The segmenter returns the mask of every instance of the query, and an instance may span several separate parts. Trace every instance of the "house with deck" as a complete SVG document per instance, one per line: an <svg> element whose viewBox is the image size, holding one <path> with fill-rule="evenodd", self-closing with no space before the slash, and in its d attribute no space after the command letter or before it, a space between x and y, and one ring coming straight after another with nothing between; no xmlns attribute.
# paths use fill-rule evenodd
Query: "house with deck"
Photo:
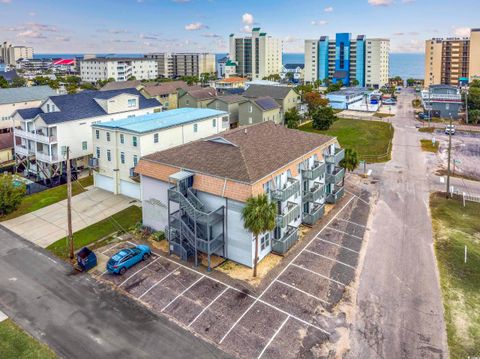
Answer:
<svg viewBox="0 0 480 359"><path fill-rule="evenodd" d="M334 204L343 196L344 190L342 183L344 170L338 166L345 152L340 148L336 138L289 129L270 121L257 124L235 129L200 140L142 157L134 171L140 175L143 213L143 224L157 230L166 231L170 252L178 255L185 260L193 256L197 262L200 252L208 257L209 263L212 255L222 256L247 266L253 266L255 247L254 235L243 227L242 211L248 198L266 193L277 206L276 228L271 232L264 233L259 237L258 251L260 261L271 251L282 254L286 253L298 240L300 224L313 225L323 216L326 203Z"/></svg>

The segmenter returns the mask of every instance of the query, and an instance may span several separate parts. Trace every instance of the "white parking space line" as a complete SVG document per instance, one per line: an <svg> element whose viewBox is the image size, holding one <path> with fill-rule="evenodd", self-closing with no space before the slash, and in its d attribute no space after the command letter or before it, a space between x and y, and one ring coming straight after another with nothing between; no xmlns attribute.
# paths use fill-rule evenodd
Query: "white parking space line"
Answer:
<svg viewBox="0 0 480 359"><path fill-rule="evenodd" d="M250 310L260 299L271 287L276 280L283 274L290 265L293 262L301 255L308 245L309 245L317 238L314 236L307 245L301 250L297 254L280 272L276 277L264 290L259 296L246 310L235 322L225 334L220 341L219 344L221 344L224 340L230 333L233 329L240 321ZM347 207L355 197L352 196L342 208L327 222L326 226L321 229L317 234L318 235ZM331 334L323 329L319 329L327 334Z"/></svg>
<svg viewBox="0 0 480 359"><path fill-rule="evenodd" d="M148 293L154 288L166 279L176 271L177 271L179 267L177 267L171 271L164 277L158 281L147 290L141 295L138 298L139 300Z"/></svg>
<svg viewBox="0 0 480 359"><path fill-rule="evenodd" d="M331 227L328 227L328 229L344 234L360 240L363 240L363 238L346 232L344 231L339 230Z"/></svg>
<svg viewBox="0 0 480 359"><path fill-rule="evenodd" d="M326 301L314 295L296 287L296 286L289 284L280 280L276 280L276 282L296 290L302 293L319 301L328 305L329 305L328 301Z"/></svg>
<svg viewBox="0 0 480 359"><path fill-rule="evenodd" d="M329 257L312 251L307 249L305 251L314 255L330 260L338 263L353 269L355 270L356 269L355 267L345 263Z"/></svg>
<svg viewBox="0 0 480 359"><path fill-rule="evenodd" d="M292 263L292 266L294 266L301 269L328 280L340 285L345 286L347 285L327 276L321 274L309 269L299 265Z"/></svg>
<svg viewBox="0 0 480 359"><path fill-rule="evenodd" d="M161 258L159 257L158 257L155 259L144 267L143 267L135 272L126 279L121 283L117 286L120 287L124 284L130 279L137 274L147 268Z"/></svg>
<svg viewBox="0 0 480 359"><path fill-rule="evenodd" d="M188 287L179 294L163 308L161 311L162 312L166 309L174 302L180 297L193 287L196 284L200 281L206 277L204 275L202 276Z"/></svg>
<svg viewBox="0 0 480 359"><path fill-rule="evenodd" d="M367 205L370 206L370 203L366 201L354 193L347 190L344 191L354 196Z"/></svg>
<svg viewBox="0 0 480 359"><path fill-rule="evenodd" d="M343 219L344 218L337 218L337 220L343 221L348 223L356 225L363 228L368 228L364 225L358 224L358 223Z"/></svg>
<svg viewBox="0 0 480 359"><path fill-rule="evenodd" d="M266 350L270 345L281 330L283 328L290 317L291 316L287 316L286 319L285 319L277 330L267 343L257 358L258 359L260 359Z"/></svg>
<svg viewBox="0 0 480 359"><path fill-rule="evenodd" d="M340 245L336 243L326 240L320 237L318 237L317 240L333 245L347 250L358 254L359 252L349 248L345 246Z"/></svg>
<svg viewBox="0 0 480 359"><path fill-rule="evenodd" d="M189 328L205 311L218 299L230 288L227 287L216 297L204 308L202 310L188 325Z"/></svg>
<svg viewBox="0 0 480 359"><path fill-rule="evenodd" d="M110 247L102 252L100 253L104 254L110 250L115 248L119 246L119 245L123 243L121 242L119 243L118 243Z"/></svg>

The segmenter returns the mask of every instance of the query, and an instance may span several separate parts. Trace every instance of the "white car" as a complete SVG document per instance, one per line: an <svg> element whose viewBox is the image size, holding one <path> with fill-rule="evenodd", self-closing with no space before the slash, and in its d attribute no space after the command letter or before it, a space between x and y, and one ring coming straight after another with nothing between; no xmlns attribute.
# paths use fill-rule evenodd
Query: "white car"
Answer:
<svg viewBox="0 0 480 359"><path fill-rule="evenodd" d="M450 135L448 134L454 135L456 131L455 126L456 125L447 125L445 129L445 134Z"/></svg>

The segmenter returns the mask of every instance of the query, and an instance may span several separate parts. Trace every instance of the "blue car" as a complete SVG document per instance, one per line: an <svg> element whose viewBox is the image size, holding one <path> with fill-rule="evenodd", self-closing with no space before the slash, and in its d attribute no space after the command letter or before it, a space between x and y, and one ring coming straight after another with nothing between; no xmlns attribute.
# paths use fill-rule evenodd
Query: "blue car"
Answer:
<svg viewBox="0 0 480 359"><path fill-rule="evenodd" d="M127 270L136 264L143 260L147 260L151 255L151 249L146 245L137 245L136 247L123 249L118 252L110 258L107 264L106 268L110 273L123 275Z"/></svg>

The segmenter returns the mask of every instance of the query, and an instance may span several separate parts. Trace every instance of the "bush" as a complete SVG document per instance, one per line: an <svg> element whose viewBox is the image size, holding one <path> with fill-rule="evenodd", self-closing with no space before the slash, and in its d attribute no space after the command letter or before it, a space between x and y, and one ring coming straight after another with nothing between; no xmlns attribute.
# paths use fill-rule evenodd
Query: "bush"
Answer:
<svg viewBox="0 0 480 359"><path fill-rule="evenodd" d="M414 108L419 108L421 105L421 100L419 99L414 99L413 101L412 99L412 104Z"/></svg>
<svg viewBox="0 0 480 359"><path fill-rule="evenodd" d="M158 242L159 242L165 239L165 233L161 231L156 231L158 232L153 232L152 235L153 240L157 241Z"/></svg>
<svg viewBox="0 0 480 359"><path fill-rule="evenodd" d="M328 130L333 123L337 118L332 108L327 106L321 106L313 112L312 117L312 128L319 130Z"/></svg>
<svg viewBox="0 0 480 359"><path fill-rule="evenodd" d="M0 175L0 216L6 215L14 211L20 204L26 192L26 187L24 183L19 181L14 181L14 178L11 174L5 173L2 175Z"/></svg>

